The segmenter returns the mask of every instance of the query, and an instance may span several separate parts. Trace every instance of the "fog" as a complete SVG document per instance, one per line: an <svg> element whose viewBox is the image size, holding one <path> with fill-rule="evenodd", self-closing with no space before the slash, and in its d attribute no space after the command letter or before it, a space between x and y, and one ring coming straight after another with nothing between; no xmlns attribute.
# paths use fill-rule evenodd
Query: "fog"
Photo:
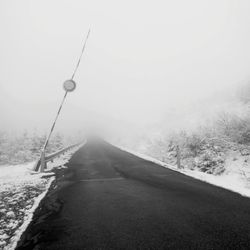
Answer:
<svg viewBox="0 0 250 250"><path fill-rule="evenodd" d="M205 113L208 108L217 107L229 92L231 93L238 84L249 80L250 48L250 17L249 13L250 5L249 0L234 0L144 1L133 0L122 1L106 0L108 1L52 0L34 1L0 0L0 27L1 31L0 50L0 98L1 130L19 131L36 129L45 131L49 128L63 95L62 83L71 77L89 27L91 32L83 59L76 75L77 89L68 96L56 128L60 132L74 133L85 125L94 123L99 127L106 126L143 129L164 120L168 122L168 126L176 127L176 122L184 124L193 117L192 109L186 109L193 103ZM179 114L170 116L170 112ZM183 122L179 117L184 117Z"/></svg>

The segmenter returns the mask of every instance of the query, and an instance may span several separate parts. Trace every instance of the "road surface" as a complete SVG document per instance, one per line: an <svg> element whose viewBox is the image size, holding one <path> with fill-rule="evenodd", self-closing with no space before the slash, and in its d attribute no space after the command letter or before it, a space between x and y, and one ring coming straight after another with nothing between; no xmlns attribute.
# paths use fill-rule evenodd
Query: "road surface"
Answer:
<svg viewBox="0 0 250 250"><path fill-rule="evenodd" d="M157 165L120 150L104 142L90 142L72 156L67 169L56 171L56 181L36 212L33 220L19 242L17 250L46 250L121 249L176 249L250 249L250 200L237 194L194 179Z"/></svg>

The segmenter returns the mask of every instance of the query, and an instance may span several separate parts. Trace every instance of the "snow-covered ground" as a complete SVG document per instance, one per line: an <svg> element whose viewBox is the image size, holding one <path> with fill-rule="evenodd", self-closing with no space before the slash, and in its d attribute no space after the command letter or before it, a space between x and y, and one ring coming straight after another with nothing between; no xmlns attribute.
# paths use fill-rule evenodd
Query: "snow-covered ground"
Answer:
<svg viewBox="0 0 250 250"><path fill-rule="evenodd" d="M64 165L68 162L71 157L83 144L75 147L54 159L53 163L48 163L48 170L44 173L36 173L31 170L33 169L35 162L31 162L23 165L7 166L0 166L0 250L15 249L17 243L21 235L32 219L34 211L38 206L40 202L46 194L50 186L54 179L53 173L49 172L51 170L56 167L65 167Z"/></svg>
<svg viewBox="0 0 250 250"><path fill-rule="evenodd" d="M179 169L175 166L166 163L146 155L134 151L122 146L113 144L114 145L124 151L128 152L146 160L150 161L162 166L173 170L194 178L198 179L216 186L218 186L240 194L243 196L250 197L250 169L246 168L242 171L242 165L243 167L245 162L244 157L238 157L237 159L232 155L228 158L227 163L226 170L223 174L219 175L215 175L209 174L196 170L192 170L185 168Z"/></svg>

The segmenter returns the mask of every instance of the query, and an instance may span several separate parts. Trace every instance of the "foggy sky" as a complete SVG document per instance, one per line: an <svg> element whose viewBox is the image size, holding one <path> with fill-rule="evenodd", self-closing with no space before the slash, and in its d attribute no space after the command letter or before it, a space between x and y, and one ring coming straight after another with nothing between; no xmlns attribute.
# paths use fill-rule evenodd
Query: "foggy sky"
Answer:
<svg viewBox="0 0 250 250"><path fill-rule="evenodd" d="M250 51L250 2L246 0L234 0L144 1L132 0L122 1L108 0L104 1L56 0L51 1L47 0L0 0L0 28L1 32L0 47L0 108L1 122L0 129L34 128L45 129L49 127L63 94L62 83L71 77L85 37L90 27L91 33L83 59L76 77L77 87L75 93L70 93L58 125L62 129L73 130L96 114L103 120L119 120L140 126L154 122L165 114L167 110L174 107L180 112L185 105L198 99L202 99L228 87L249 79Z"/></svg>

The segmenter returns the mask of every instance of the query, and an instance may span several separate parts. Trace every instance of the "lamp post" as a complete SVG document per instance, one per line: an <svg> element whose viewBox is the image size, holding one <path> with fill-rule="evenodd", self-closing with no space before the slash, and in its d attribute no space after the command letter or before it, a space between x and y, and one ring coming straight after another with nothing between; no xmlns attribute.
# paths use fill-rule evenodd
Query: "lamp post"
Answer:
<svg viewBox="0 0 250 250"><path fill-rule="evenodd" d="M45 142L41 152L41 156L39 160L36 163L33 169L35 171L39 171L39 167L40 168L40 172L43 172L46 167L46 161L45 154L46 148L48 144L53 131L60 113L68 93L74 91L76 87L76 82L74 81L74 77L77 71L80 64L83 53L85 49L88 38L90 33L90 29L89 29L82 48L81 53L78 60L72 76L70 80L66 80L63 84L63 89L66 90L59 108L52 126L48 135Z"/></svg>
<svg viewBox="0 0 250 250"><path fill-rule="evenodd" d="M49 142L50 138L52 134L58 118L64 103L67 96L68 92L72 92L75 90L76 86L76 82L72 79L68 80L66 80L63 84L63 89L65 90L65 94L64 95L61 103L54 121L49 133L47 137L41 152L41 156L39 160L37 162L34 168L34 171L38 171L40 167L40 172L43 172L46 167L47 167L46 163L45 154L46 148Z"/></svg>

